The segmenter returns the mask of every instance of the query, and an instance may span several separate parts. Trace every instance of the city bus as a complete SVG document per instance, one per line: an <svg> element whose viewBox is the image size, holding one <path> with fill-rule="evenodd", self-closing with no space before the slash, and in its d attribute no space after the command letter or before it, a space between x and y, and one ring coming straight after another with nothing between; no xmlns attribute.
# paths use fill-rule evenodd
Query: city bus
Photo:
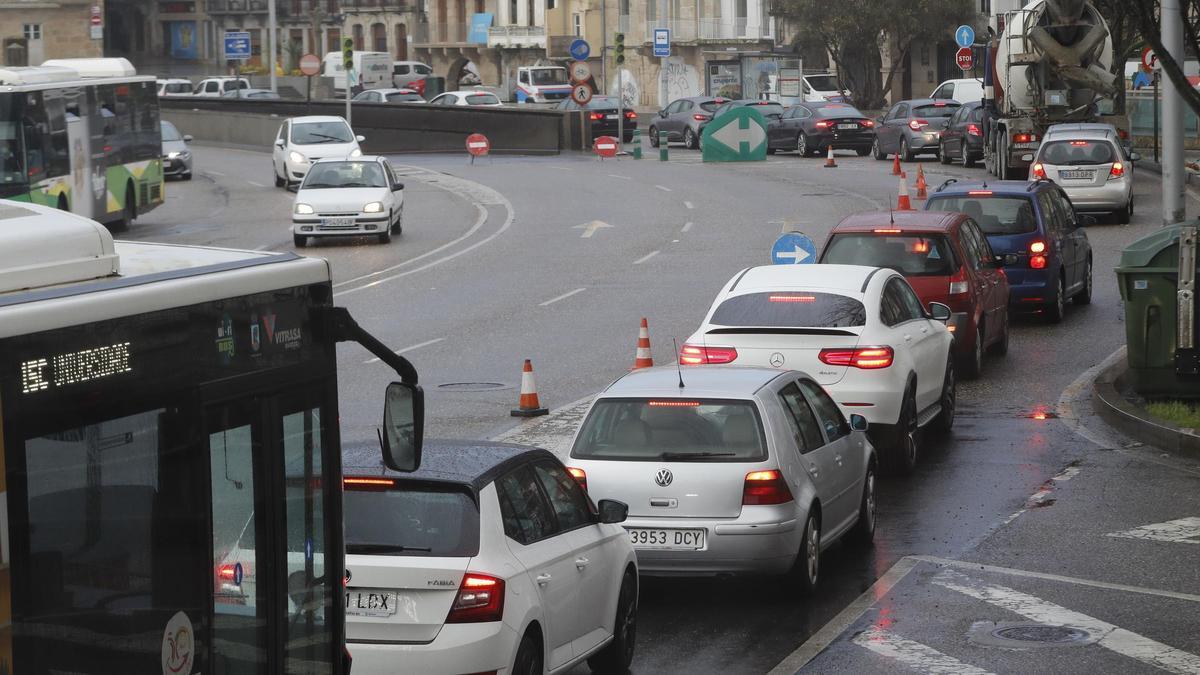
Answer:
<svg viewBox="0 0 1200 675"><path fill-rule="evenodd" d="M413 366L358 326L345 309L333 306L329 263L298 255L118 241L99 223L45 206L5 201L0 203L0 673L30 675L70 673L267 674L345 674L350 670L344 637L341 471L335 343L358 341L400 375L385 390L380 438L386 466L411 471L419 465L424 400Z"/></svg>
<svg viewBox="0 0 1200 675"><path fill-rule="evenodd" d="M69 211L119 228L130 225L136 217L160 205L164 198L159 109L154 76L138 76L133 66L124 58L50 60L38 67L0 67L0 198L31 202Z"/></svg>

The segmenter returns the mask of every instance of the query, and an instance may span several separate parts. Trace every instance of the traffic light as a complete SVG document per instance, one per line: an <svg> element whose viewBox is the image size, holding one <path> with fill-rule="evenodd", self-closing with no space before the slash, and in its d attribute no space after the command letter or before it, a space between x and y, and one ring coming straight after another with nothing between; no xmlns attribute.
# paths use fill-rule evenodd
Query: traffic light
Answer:
<svg viewBox="0 0 1200 675"><path fill-rule="evenodd" d="M342 52L344 69L348 71L353 68L353 62L354 40L350 37L344 37L342 40Z"/></svg>
<svg viewBox="0 0 1200 675"><path fill-rule="evenodd" d="M615 64L620 65L624 64L625 60L624 52L625 46L625 38L624 33L619 32L614 34L614 40L615 44L614 49L614 58Z"/></svg>

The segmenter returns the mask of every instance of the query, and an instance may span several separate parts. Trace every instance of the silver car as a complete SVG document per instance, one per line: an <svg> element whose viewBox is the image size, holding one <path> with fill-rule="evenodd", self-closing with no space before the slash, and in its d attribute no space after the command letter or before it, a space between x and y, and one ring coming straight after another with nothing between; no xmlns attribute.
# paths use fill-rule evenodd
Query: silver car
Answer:
<svg viewBox="0 0 1200 675"><path fill-rule="evenodd" d="M191 135L181 135L177 129L171 122L161 120L162 156L163 174L167 177L178 177L184 180L190 180L192 176L193 162L192 154L187 144L193 140Z"/></svg>
<svg viewBox="0 0 1200 675"><path fill-rule="evenodd" d="M1108 124L1068 124L1051 126L1046 133L1030 168L1029 180L1048 179L1060 185L1078 212L1111 212L1119 224L1129 223L1134 210L1133 185L1133 162L1141 157L1136 153L1126 154L1116 129Z"/></svg>
<svg viewBox="0 0 1200 675"><path fill-rule="evenodd" d="M683 142L688 149L695 149L699 147L700 132L705 124L712 119L713 113L726 99L704 96L677 99L656 114L649 129L650 142L653 147L658 147L660 141L659 132L667 132L669 142Z"/></svg>
<svg viewBox="0 0 1200 675"><path fill-rule="evenodd" d="M731 573L789 574L800 590L809 591L819 583L819 554L841 537L867 546L875 530L876 453L865 435L866 419L854 414L848 423L828 394L805 373L775 369L715 366L677 368L673 366L633 371L598 395L579 430L566 464L594 499L617 499L629 504L628 529L643 574L697 576Z"/></svg>

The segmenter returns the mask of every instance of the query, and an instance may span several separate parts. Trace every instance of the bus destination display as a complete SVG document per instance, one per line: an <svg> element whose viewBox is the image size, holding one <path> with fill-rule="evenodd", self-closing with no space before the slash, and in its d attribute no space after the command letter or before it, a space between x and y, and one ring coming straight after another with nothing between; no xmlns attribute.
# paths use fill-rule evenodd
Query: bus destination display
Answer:
<svg viewBox="0 0 1200 675"><path fill-rule="evenodd" d="M69 385L92 381L132 371L129 341L111 345L62 354L47 358L40 358L24 361L20 366L23 393L29 394Z"/></svg>

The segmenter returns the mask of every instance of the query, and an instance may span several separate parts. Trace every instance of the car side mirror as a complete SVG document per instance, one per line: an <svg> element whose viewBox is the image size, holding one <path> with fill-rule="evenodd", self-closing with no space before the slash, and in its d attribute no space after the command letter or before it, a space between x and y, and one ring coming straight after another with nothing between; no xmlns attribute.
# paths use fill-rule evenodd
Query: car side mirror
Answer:
<svg viewBox="0 0 1200 675"><path fill-rule="evenodd" d="M1099 222L1095 216L1085 214L1081 214L1077 215L1077 219L1076 221L1078 226L1090 226L1095 225Z"/></svg>
<svg viewBox="0 0 1200 675"><path fill-rule="evenodd" d="M1137 152L1130 152L1129 158L1131 162L1136 162L1141 160L1142 156Z"/></svg>
<svg viewBox="0 0 1200 675"><path fill-rule="evenodd" d="M355 140L360 143L365 141L366 140L364 136L362 135L355 135Z"/></svg>
<svg viewBox="0 0 1200 675"><path fill-rule="evenodd" d="M423 435L424 397L422 388L415 384L400 382L391 382L385 392L385 405L383 427L380 435L384 464L395 471L410 472L417 470L420 466Z"/></svg>
<svg viewBox="0 0 1200 675"><path fill-rule="evenodd" d="M658 116L661 118L665 118L669 115L668 114L665 109L658 111Z"/></svg>
<svg viewBox="0 0 1200 675"><path fill-rule="evenodd" d="M868 430L869 424L867 420L863 415L857 414L850 414L850 426L851 430L859 432L867 432Z"/></svg>
<svg viewBox="0 0 1200 675"><path fill-rule="evenodd" d="M930 302L930 318L944 323L948 322L952 316L952 311L948 306L942 303L934 302Z"/></svg>
<svg viewBox="0 0 1200 675"><path fill-rule="evenodd" d="M277 139L275 142L275 146L280 148L284 148L285 146L285 142L281 139Z"/></svg>
<svg viewBox="0 0 1200 675"><path fill-rule="evenodd" d="M400 191L404 189L404 184L399 182L395 182L392 187L392 191Z"/></svg>
<svg viewBox="0 0 1200 675"><path fill-rule="evenodd" d="M609 499L602 499L597 503L598 513L598 521L603 524L615 524L623 522L627 519L628 513L628 505L620 501Z"/></svg>
<svg viewBox="0 0 1200 675"><path fill-rule="evenodd" d="M189 143L193 141L194 140L193 136L189 134L185 134L182 138L185 143Z"/></svg>

